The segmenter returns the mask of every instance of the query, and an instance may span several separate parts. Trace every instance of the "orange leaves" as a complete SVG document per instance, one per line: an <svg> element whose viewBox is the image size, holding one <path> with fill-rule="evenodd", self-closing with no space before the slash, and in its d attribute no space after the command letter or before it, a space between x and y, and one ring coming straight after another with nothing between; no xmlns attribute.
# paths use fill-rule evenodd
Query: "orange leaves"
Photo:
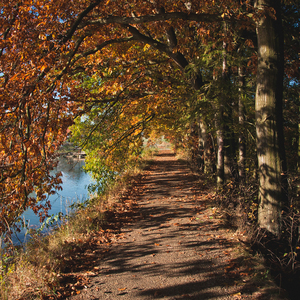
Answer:
<svg viewBox="0 0 300 300"><path fill-rule="evenodd" d="M146 136L167 134L174 140L179 140L188 133L187 99L198 97L187 87L191 81L182 70L204 53L199 50L200 39L217 43L218 24L201 22L197 20L185 21L180 18L165 20L167 13L176 12L191 17L188 13L231 16L238 11L238 5L229 1L222 2L222 6L209 5L207 1L192 1L189 8L182 2L164 1L165 13L160 12L155 1L114 1L108 0L96 2L91 5L89 1L59 1L32 1L28 0L16 5L11 1L6 1L2 8L0 36L1 59L0 64L1 83L0 104L1 127L0 138L0 179L0 189L8 214L12 215L16 207L23 203L25 192L33 187L37 190L40 198L53 187L57 187L58 181L50 177L51 160L59 147L68 136L70 127L77 116L76 126L71 129L79 142L90 139L85 143L90 156L88 163L91 171L95 173L101 169L99 166L106 166L105 172L121 172L126 166L135 164L141 152L143 142L142 138ZM119 26L128 17L132 18L133 10L136 18L143 17L145 21L136 22L134 29L141 35L133 36L126 26ZM166 30L172 26L176 32L177 46L171 46ZM165 17L149 23L148 18L154 15ZM186 62L182 65L174 59L177 55L182 56ZM25 111L30 109L30 119ZM8 204L17 202L16 206ZM97 173L98 178L104 175Z"/></svg>

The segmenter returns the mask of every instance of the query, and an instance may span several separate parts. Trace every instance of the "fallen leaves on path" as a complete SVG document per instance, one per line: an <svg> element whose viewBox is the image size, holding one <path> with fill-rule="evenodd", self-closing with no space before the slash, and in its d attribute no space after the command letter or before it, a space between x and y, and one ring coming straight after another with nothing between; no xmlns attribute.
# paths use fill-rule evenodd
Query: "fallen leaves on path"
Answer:
<svg viewBox="0 0 300 300"><path fill-rule="evenodd" d="M139 217L134 220L133 213L136 208L135 198L127 197L113 207L112 211L107 211L108 225L100 232L96 243L88 246L106 247L107 251L105 255L113 248L112 254L107 256L107 260L105 269L93 267L98 263L93 256L94 247L89 251L82 251L82 259L90 259L90 270L88 265L79 260L79 264L86 268L83 276L77 276L74 283L65 285L65 290L60 291L61 294L65 293L59 300L69 294L73 299L115 299L122 295L122 299L145 299L150 297L161 298L167 297L174 299L203 299L208 295L217 299L224 296L233 299L242 299L247 294L246 299L256 299L251 296L252 291L256 291L256 287L248 284L255 273L250 267L250 261L246 261L235 249L239 243L231 231L224 228L214 201L215 194L209 192L207 187L202 190L197 178L188 173L185 166L177 165L185 171L178 172L174 166L174 160L168 162L166 158L161 157L158 165L151 165L138 189L133 188L137 201L141 201ZM96 278L101 276L106 279L101 289L97 286L91 293L83 287L89 282L83 280L92 280L92 286L97 284ZM121 234L122 229L135 220L139 220L143 223L137 223L136 228ZM173 180L160 180L168 175L172 171ZM241 288L247 283L249 292ZM81 298L76 296L76 292L82 292ZM178 177L174 175L175 169ZM105 290L103 286L110 287ZM85 245L80 241L79 245Z"/></svg>

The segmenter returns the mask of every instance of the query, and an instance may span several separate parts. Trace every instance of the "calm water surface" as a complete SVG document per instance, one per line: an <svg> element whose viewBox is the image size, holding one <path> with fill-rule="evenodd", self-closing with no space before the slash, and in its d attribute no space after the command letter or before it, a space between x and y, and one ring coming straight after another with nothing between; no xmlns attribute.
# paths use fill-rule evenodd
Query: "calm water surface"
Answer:
<svg viewBox="0 0 300 300"><path fill-rule="evenodd" d="M82 168L84 165L84 160L68 159L61 156L58 166L54 172L62 172L62 179L63 183L62 186L63 190L59 191L54 195L49 196L52 208L49 211L49 215L57 215L58 213L62 213L67 216L71 211L70 205L76 203L85 201L89 196L87 188L90 183L92 183L92 180L89 174L85 173ZM39 217L35 215L31 209L27 209L22 216L22 219L26 221L30 228L39 228L41 225L39 221ZM29 239L26 235L27 230L24 229L13 238L14 243L19 243Z"/></svg>

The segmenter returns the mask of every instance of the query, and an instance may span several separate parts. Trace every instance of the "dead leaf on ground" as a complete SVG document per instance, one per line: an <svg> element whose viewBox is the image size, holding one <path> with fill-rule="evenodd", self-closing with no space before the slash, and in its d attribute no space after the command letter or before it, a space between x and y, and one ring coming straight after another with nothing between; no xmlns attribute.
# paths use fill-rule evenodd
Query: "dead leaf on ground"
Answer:
<svg viewBox="0 0 300 300"><path fill-rule="evenodd" d="M232 296L238 299L241 299L241 292L237 293L232 295Z"/></svg>

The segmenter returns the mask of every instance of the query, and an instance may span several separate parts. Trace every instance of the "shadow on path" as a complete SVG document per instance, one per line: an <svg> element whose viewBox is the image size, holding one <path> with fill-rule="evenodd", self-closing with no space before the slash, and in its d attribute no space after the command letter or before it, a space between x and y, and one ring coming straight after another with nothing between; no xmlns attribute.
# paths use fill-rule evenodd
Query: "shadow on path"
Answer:
<svg viewBox="0 0 300 300"><path fill-rule="evenodd" d="M101 259L101 263L95 260L95 264L89 267L98 269L98 274L90 279L87 289L69 299L170 299L278 299L273 297L275 290L265 286L259 280L261 270L254 270L253 260L237 252L238 241L228 229L224 228L222 220L216 212L212 201L213 195L210 191L197 176L193 175L184 163L176 160L173 154L165 153L157 156L155 160L146 170L143 178L138 187L140 192L135 196L139 206L137 221L122 228L111 247L109 253Z"/></svg>

